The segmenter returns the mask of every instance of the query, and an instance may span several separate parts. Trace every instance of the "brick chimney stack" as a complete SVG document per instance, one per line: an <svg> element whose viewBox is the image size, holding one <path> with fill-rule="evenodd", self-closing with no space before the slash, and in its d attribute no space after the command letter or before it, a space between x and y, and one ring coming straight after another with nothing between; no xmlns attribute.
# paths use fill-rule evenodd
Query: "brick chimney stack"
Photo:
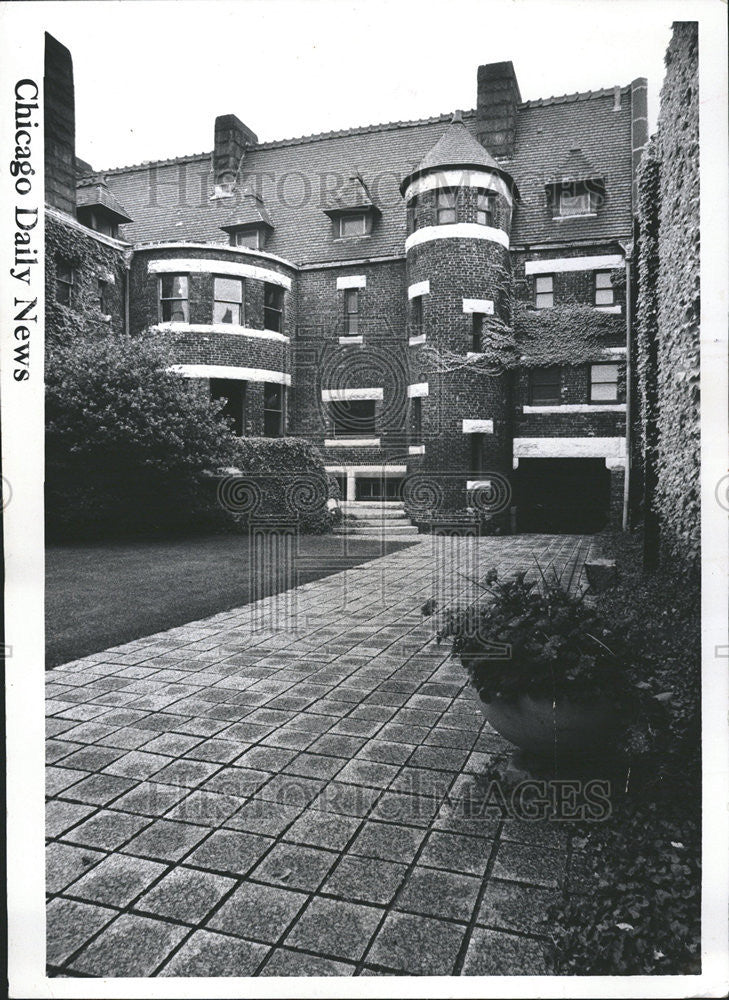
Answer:
<svg viewBox="0 0 729 1000"><path fill-rule="evenodd" d="M45 140L45 199L48 204L71 215L75 215L76 201L75 136L74 83L72 59L69 50L46 32L45 38L44 92L45 98L44 126Z"/></svg>
<svg viewBox="0 0 729 1000"><path fill-rule="evenodd" d="M477 80L477 116L476 133L478 141L495 157L512 157L514 150L517 114L517 106L522 101L512 61L508 61L479 66Z"/></svg>
<svg viewBox="0 0 729 1000"><path fill-rule="evenodd" d="M247 147L258 143L258 137L233 114L217 116L215 120L213 166L215 197L223 197L232 193L235 188L240 165Z"/></svg>

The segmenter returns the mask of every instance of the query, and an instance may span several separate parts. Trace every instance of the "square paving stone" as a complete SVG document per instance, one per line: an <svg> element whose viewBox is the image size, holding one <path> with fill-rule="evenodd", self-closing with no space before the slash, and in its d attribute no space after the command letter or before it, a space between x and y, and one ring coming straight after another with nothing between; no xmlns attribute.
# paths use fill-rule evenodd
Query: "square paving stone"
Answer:
<svg viewBox="0 0 729 1000"><path fill-rule="evenodd" d="M171 862L178 861L207 835L208 830L204 827L162 819L155 821L124 847L124 853Z"/></svg>
<svg viewBox="0 0 729 1000"><path fill-rule="evenodd" d="M167 766L155 774L155 781L158 782L194 788L200 785L220 769L220 764L182 759L178 759L172 763L166 762Z"/></svg>
<svg viewBox="0 0 729 1000"><path fill-rule="evenodd" d="M370 906L317 897L311 901L285 940L284 944L333 957L357 961L362 957L382 918L382 911Z"/></svg>
<svg viewBox="0 0 729 1000"><path fill-rule="evenodd" d="M378 732L386 722L377 720L354 718L348 716L340 720L331 730L332 735L372 736Z"/></svg>
<svg viewBox="0 0 729 1000"><path fill-rule="evenodd" d="M342 758L311 753L301 753L285 767L285 773L317 778L330 778L337 774L348 762Z"/></svg>
<svg viewBox="0 0 729 1000"><path fill-rule="evenodd" d="M157 877L164 873L165 865L139 858L120 854L114 854L109 856L74 884L71 894L93 902L123 907L144 891Z"/></svg>
<svg viewBox="0 0 729 1000"><path fill-rule="evenodd" d="M177 866L135 904L135 910L148 911L160 917L169 917L192 924L199 924L220 900L236 884L232 879L210 873Z"/></svg>
<svg viewBox="0 0 729 1000"><path fill-rule="evenodd" d="M476 927L468 947L461 975L543 975L547 973L543 947L541 943L531 939Z"/></svg>
<svg viewBox="0 0 729 1000"><path fill-rule="evenodd" d="M399 766L388 764L357 759L351 761L338 773L337 781L379 788L386 788L397 774L399 770Z"/></svg>
<svg viewBox="0 0 729 1000"><path fill-rule="evenodd" d="M219 826L240 809L246 800L245 796L223 793L207 784L195 790L168 814L167 819L179 819L208 826Z"/></svg>
<svg viewBox="0 0 729 1000"><path fill-rule="evenodd" d="M371 819L403 825L410 825L424 827L430 826L440 807L439 797L423 795L413 795L387 790L374 806L370 815Z"/></svg>
<svg viewBox="0 0 729 1000"><path fill-rule="evenodd" d="M201 738L177 733L164 733L155 737L148 742L145 747L145 751L157 754L161 754L174 757L179 757L190 750L201 742Z"/></svg>
<svg viewBox="0 0 729 1000"><path fill-rule="evenodd" d="M338 858L336 854L320 849L284 843L278 843L252 873L252 877L263 882L280 885L289 888L313 891L317 889Z"/></svg>
<svg viewBox="0 0 729 1000"><path fill-rule="evenodd" d="M325 786L326 781L322 779L308 778L292 774L282 773L273 776L258 793L258 798L273 801L285 806L302 809L314 800Z"/></svg>
<svg viewBox="0 0 729 1000"><path fill-rule="evenodd" d="M133 780L121 776L106 774L88 775L71 789L65 789L65 797L82 802L100 806L106 805L131 788L136 784Z"/></svg>
<svg viewBox="0 0 729 1000"><path fill-rule="evenodd" d="M359 818L342 815L332 815L313 809L308 809L286 832L284 837L287 841L336 850L340 850L344 848L361 822Z"/></svg>
<svg viewBox="0 0 729 1000"><path fill-rule="evenodd" d="M448 770L456 772L461 772L469 755L467 751L458 749L427 746L419 746L415 751L409 761L410 766L427 767L440 770Z"/></svg>
<svg viewBox="0 0 729 1000"><path fill-rule="evenodd" d="M211 739L203 742L187 752L186 758L205 761L224 763L229 763L242 755L243 749L240 744L230 740L218 739Z"/></svg>
<svg viewBox="0 0 729 1000"><path fill-rule="evenodd" d="M131 727L127 727L118 730L107 736L103 737L97 741L98 745L113 747L125 750L131 750L136 749L148 743L153 735L149 731L138 729Z"/></svg>
<svg viewBox="0 0 729 1000"><path fill-rule="evenodd" d="M92 817L66 834L65 839L80 844L98 848L103 850L112 851L139 832L149 822L149 818L105 810L101 810Z"/></svg>
<svg viewBox="0 0 729 1000"><path fill-rule="evenodd" d="M412 871L407 883L399 894L396 903L397 909L411 911L426 915L464 921L470 920L482 882L480 878L429 869L418 866Z"/></svg>
<svg viewBox="0 0 729 1000"><path fill-rule="evenodd" d="M354 757L364 744L366 740L362 738L344 735L335 735L325 734L317 739L310 747L312 752L350 759Z"/></svg>
<svg viewBox="0 0 729 1000"><path fill-rule="evenodd" d="M454 780L453 772L434 770L426 768L412 767L408 766L403 768L392 782L391 786L392 790L402 791L410 794L442 797L447 794Z"/></svg>
<svg viewBox="0 0 729 1000"><path fill-rule="evenodd" d="M372 821L365 823L349 850L352 854L363 855L387 860L398 861L410 864L425 836L425 830Z"/></svg>
<svg viewBox="0 0 729 1000"><path fill-rule="evenodd" d="M45 770L45 792L46 796L53 796L70 789L70 787L84 779L88 779L89 775L86 771L54 766L48 766Z"/></svg>
<svg viewBox="0 0 729 1000"><path fill-rule="evenodd" d="M245 875L274 842L272 838L231 830L217 830L186 859L188 864L211 870L238 875Z"/></svg>
<svg viewBox="0 0 729 1000"><path fill-rule="evenodd" d="M349 855L345 855L323 885L322 891L351 900L385 904L391 901L404 880L407 870L407 865Z"/></svg>
<svg viewBox="0 0 729 1000"><path fill-rule="evenodd" d="M160 976L201 977L243 977L253 975L262 962L268 952L268 947L240 939L203 930L197 930L185 943L160 972Z"/></svg>
<svg viewBox="0 0 729 1000"><path fill-rule="evenodd" d="M484 876L493 845L491 840L438 831L433 831L429 835L419 860L420 864L440 869L446 869L456 872Z"/></svg>
<svg viewBox="0 0 729 1000"><path fill-rule="evenodd" d="M400 970L412 975L452 975L466 928L457 924L453 924L431 918L393 912L388 915L367 956L367 962Z"/></svg>
<svg viewBox="0 0 729 1000"><path fill-rule="evenodd" d="M282 948L278 948L273 951L259 975L264 976L278 977L353 976L356 968L353 964L345 963Z"/></svg>
<svg viewBox="0 0 729 1000"><path fill-rule="evenodd" d="M306 894L285 889L279 886L274 887L251 882L244 882L213 916L208 924L210 928L257 941L275 943L290 925L305 904L308 898Z"/></svg>
<svg viewBox="0 0 729 1000"><path fill-rule="evenodd" d="M99 771L116 760L123 755L123 751L117 749L95 745L82 747L64 758L64 767L74 768L91 772Z"/></svg>
<svg viewBox="0 0 729 1000"><path fill-rule="evenodd" d="M313 745L318 736L314 733L282 728L273 731L262 741L262 745L291 750L304 750Z"/></svg>
<svg viewBox="0 0 729 1000"><path fill-rule="evenodd" d="M123 914L109 926L73 960L72 971L105 978L126 977L149 977L189 931L185 927L131 914Z"/></svg>
<svg viewBox="0 0 729 1000"><path fill-rule="evenodd" d="M239 766L276 773L284 769L296 756L296 751L273 747L260 745L249 748L238 761Z"/></svg>
<svg viewBox="0 0 729 1000"><path fill-rule="evenodd" d="M549 929L547 914L548 907L559 899L558 891L495 881L490 881L486 889L477 917L478 924L510 931L532 934L547 934Z"/></svg>
<svg viewBox="0 0 729 1000"><path fill-rule="evenodd" d="M384 740L377 739L370 741L361 748L357 755L358 760L360 758L392 764L404 764L413 752L413 747L405 744L391 742Z"/></svg>
<svg viewBox="0 0 729 1000"><path fill-rule="evenodd" d="M165 813L189 793L187 788L150 782L142 782L114 802L114 809L149 816L158 816Z"/></svg>
<svg viewBox="0 0 729 1000"><path fill-rule="evenodd" d="M312 808L329 813L363 817L368 814L381 794L379 789L365 787L332 781L327 785L316 799L312 802Z"/></svg>
<svg viewBox="0 0 729 1000"><path fill-rule="evenodd" d="M263 785L271 779L271 772L244 767L230 766L221 769L205 783L204 789L245 798L253 794Z"/></svg>
<svg viewBox="0 0 729 1000"><path fill-rule="evenodd" d="M287 806L271 801L254 797L242 805L240 809L232 815L225 821L224 826L228 828L264 834L274 837L279 835L302 811L297 807Z"/></svg>
<svg viewBox="0 0 729 1000"><path fill-rule="evenodd" d="M57 843L50 843L46 849L46 892L58 892L64 889L72 882L98 862L102 860L105 855L99 851Z"/></svg>
<svg viewBox="0 0 729 1000"><path fill-rule="evenodd" d="M557 888L563 879L565 871L566 857L564 852L553 851L519 843L501 842L493 871L494 877L506 880L513 880L550 888Z"/></svg>
<svg viewBox="0 0 729 1000"><path fill-rule="evenodd" d="M47 801L45 811L45 837L53 837L57 836L76 824L93 812L95 807L91 806L68 802L58 799Z"/></svg>
<svg viewBox="0 0 729 1000"><path fill-rule="evenodd" d="M47 920L46 931L47 963L54 966L60 965L95 933L117 916L117 911L58 897L48 903L46 911Z"/></svg>

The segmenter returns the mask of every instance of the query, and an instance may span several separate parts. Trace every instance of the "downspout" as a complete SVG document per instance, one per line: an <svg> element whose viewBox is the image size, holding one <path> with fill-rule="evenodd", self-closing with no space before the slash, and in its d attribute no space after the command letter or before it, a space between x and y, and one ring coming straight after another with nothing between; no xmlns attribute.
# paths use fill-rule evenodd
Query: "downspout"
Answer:
<svg viewBox="0 0 729 1000"><path fill-rule="evenodd" d="M619 243L625 255L626 279L626 332L625 417L625 448L626 452L622 520L622 530L626 532L629 528L632 454L632 436L633 382L632 363L633 341L633 300L632 245L627 248L624 244Z"/></svg>
<svg viewBox="0 0 729 1000"><path fill-rule="evenodd" d="M130 336L130 275L132 251L124 255L125 272L124 273L124 332L126 336Z"/></svg>

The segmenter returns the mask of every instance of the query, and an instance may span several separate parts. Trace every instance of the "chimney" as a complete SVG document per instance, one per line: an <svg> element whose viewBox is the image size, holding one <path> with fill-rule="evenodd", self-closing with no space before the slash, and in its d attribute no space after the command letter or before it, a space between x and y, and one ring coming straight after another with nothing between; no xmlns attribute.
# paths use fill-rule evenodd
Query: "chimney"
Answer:
<svg viewBox="0 0 729 1000"><path fill-rule="evenodd" d="M69 50L46 32L45 37L44 87L45 104L44 117L45 151L45 199L48 204L70 215L75 215L76 200L74 85L72 58Z"/></svg>
<svg viewBox="0 0 729 1000"><path fill-rule="evenodd" d="M477 80L477 111L476 134L478 141L495 157L509 157L513 156L516 129L517 107L521 100L519 89L512 61L508 61L479 66Z"/></svg>
<svg viewBox="0 0 729 1000"><path fill-rule="evenodd" d="M258 137L233 114L217 116L215 120L213 166L215 197L224 197L233 193L235 188L240 165L248 146L257 144Z"/></svg>

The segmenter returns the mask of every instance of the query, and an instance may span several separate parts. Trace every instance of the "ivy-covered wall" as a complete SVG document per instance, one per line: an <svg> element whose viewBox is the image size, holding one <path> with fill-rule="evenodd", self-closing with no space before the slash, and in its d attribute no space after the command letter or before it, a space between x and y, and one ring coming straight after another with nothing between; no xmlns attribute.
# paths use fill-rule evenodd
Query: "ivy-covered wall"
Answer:
<svg viewBox="0 0 729 1000"><path fill-rule="evenodd" d="M698 25L694 22L676 22L665 60L666 67L657 132L644 155L639 182L638 254L637 377L642 426L639 438L645 470L645 513L648 528L654 514L660 534L660 550L663 557L674 558L679 568L690 574L699 571L700 531L699 314L699 142Z"/></svg>

